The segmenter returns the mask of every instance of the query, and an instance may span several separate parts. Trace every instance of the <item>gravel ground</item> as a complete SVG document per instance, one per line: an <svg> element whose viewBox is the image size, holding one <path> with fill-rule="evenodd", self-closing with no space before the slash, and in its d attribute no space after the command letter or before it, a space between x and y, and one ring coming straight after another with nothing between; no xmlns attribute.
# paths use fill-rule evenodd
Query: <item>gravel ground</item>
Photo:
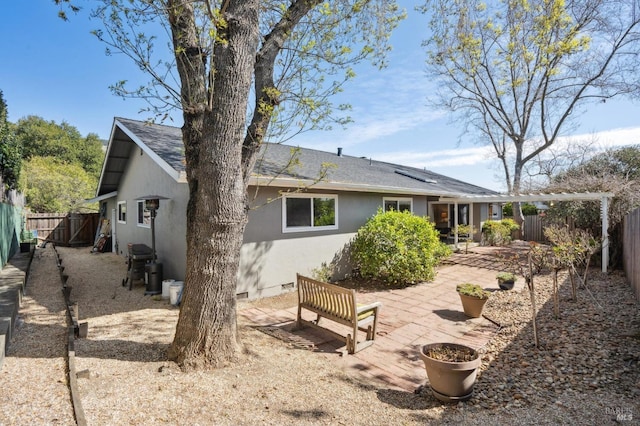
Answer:
<svg viewBox="0 0 640 426"><path fill-rule="evenodd" d="M53 250L37 250L32 262L27 282L27 290L22 302L12 342L7 352L4 364L0 373L0 425L74 424L74 419L68 386L66 357L66 310L61 290L61 284Z"/></svg>
<svg viewBox="0 0 640 426"><path fill-rule="evenodd" d="M488 344L483 359L482 372L476 385L474 397L466 404L459 404L457 409L462 415L451 420L469 424L496 424L508 418L510 424L640 424L640 312L632 291L624 276L615 272L608 275L593 271L586 289L578 289L578 301L571 301L570 283L560 287L560 317L555 319L552 298L552 279L549 274L535 278L538 311L537 323L540 348L535 348L531 320L531 305L528 291L524 289L521 293L500 291L493 294L485 308L485 316L503 327ZM559 275L559 282L569 281L565 272ZM497 422L491 415L501 417Z"/></svg>
<svg viewBox="0 0 640 426"><path fill-rule="evenodd" d="M144 295L143 285L129 291L120 284L127 271L123 258L110 254L90 254L88 249L59 248L74 298L79 304L80 320L89 322L89 338L76 341L76 358L82 402L89 425L178 424L206 425L359 424L472 424L640 424L640 311L629 286L621 275L593 273L588 287L598 303L582 288L577 302L568 301L569 289L561 286L561 319L553 319L549 276L538 279L539 333L542 343L540 348L533 347L528 292L496 292L487 304L484 314L503 328L487 346L473 399L465 403L443 405L426 391L418 394L382 388L361 381L357 373L341 370L328 359L310 351L296 348L240 323L245 350L238 365L218 370L184 373L166 358L166 350L173 337L178 311L166 302ZM43 353L43 347L64 349L62 336L55 333L37 333L36 318L28 316L28 302L23 307L24 325L19 329L12 349L23 355L10 354L3 369L0 387L11 386L11 400L2 404L0 424L73 424L62 359ZM49 265L44 274L31 274L30 286L52 286L49 297L36 297L34 308L52 316L37 319L41 326L59 321L64 306L50 306L60 293L60 285ZM37 255L31 270L41 263L51 263L49 252ZM11 383L16 376L26 376L21 385ZM47 395L42 402L35 403L37 393ZM274 298L274 305L290 299ZM253 304L270 304L266 299ZM61 414L46 414L54 409ZM253 305L245 302L239 308Z"/></svg>

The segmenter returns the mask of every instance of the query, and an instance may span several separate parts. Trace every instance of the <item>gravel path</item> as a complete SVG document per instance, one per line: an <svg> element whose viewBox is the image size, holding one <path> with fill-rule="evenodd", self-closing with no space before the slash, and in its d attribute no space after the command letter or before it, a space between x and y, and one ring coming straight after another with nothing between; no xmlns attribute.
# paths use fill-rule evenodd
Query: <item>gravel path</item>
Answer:
<svg viewBox="0 0 640 426"><path fill-rule="evenodd" d="M75 424L68 385L66 357L66 310L54 250L50 248L38 249L31 264L25 295L20 309L15 333L0 375L0 388L2 395L0 402L0 425L8 425Z"/></svg>
<svg viewBox="0 0 640 426"><path fill-rule="evenodd" d="M561 318L554 319L550 297L551 282L549 276L537 279L541 348L533 346L528 292L496 292L487 304L485 315L503 327L487 346L473 399L465 403L443 405L427 391L417 394L386 389L362 382L356 372L344 371L324 357L307 350L298 349L241 323L239 329L246 349L238 364L220 370L184 373L166 358L166 350L173 337L178 310L161 301L144 295L144 286L135 286L132 292L119 285L127 270L123 258L110 254L90 254L88 249L59 248L74 298L79 304L80 320L89 322L89 338L76 341L77 368L84 373L78 380L87 421L89 425L186 424L245 425L322 424L379 425L446 424L479 425L504 424L640 424L640 311L629 285L621 275L593 273L589 287L599 304L595 303L586 290L580 290L578 302L569 301L569 286L561 286ZM21 312L25 324L20 327L0 378L0 387L7 396L0 410L0 424L73 424L64 368L64 308L52 253L38 250L32 266L27 298ZM271 303L267 298L254 304Z"/></svg>

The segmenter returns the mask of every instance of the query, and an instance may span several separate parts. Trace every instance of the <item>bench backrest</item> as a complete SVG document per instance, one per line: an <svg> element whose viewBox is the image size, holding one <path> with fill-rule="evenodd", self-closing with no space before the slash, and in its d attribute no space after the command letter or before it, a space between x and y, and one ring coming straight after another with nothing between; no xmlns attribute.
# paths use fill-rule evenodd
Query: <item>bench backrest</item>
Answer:
<svg viewBox="0 0 640 426"><path fill-rule="evenodd" d="M310 307L339 318L352 322L356 315L356 300L355 291L331 284L318 281L312 279L298 274L297 277L299 305Z"/></svg>

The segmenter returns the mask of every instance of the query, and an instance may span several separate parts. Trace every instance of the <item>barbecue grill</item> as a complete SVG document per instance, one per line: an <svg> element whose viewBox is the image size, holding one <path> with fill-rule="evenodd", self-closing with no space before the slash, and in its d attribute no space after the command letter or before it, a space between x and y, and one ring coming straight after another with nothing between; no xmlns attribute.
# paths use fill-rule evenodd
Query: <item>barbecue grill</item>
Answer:
<svg viewBox="0 0 640 426"><path fill-rule="evenodd" d="M153 260L153 249L144 244L136 244L130 243L127 245L128 249L127 263L128 269L126 278L122 280L122 286L124 286L128 283L130 291L135 280L145 282L145 268L147 264Z"/></svg>

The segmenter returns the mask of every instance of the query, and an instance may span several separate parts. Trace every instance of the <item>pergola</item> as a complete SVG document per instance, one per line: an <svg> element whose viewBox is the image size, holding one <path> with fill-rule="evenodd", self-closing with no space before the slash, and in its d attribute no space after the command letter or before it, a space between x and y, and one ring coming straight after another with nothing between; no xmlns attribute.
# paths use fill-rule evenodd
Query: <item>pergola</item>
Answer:
<svg viewBox="0 0 640 426"><path fill-rule="evenodd" d="M539 201L543 202L560 201L584 201L593 200L601 202L602 244L602 272L607 272L609 257L608 218L609 199L613 197L614 193L604 192L597 192L593 193L587 192L585 193L548 193L524 194L470 195L463 195L450 197L446 196L440 197L440 201L454 204L455 240L454 239L456 250L458 247L458 204L476 203L480 202L487 203L526 202L534 202Z"/></svg>

